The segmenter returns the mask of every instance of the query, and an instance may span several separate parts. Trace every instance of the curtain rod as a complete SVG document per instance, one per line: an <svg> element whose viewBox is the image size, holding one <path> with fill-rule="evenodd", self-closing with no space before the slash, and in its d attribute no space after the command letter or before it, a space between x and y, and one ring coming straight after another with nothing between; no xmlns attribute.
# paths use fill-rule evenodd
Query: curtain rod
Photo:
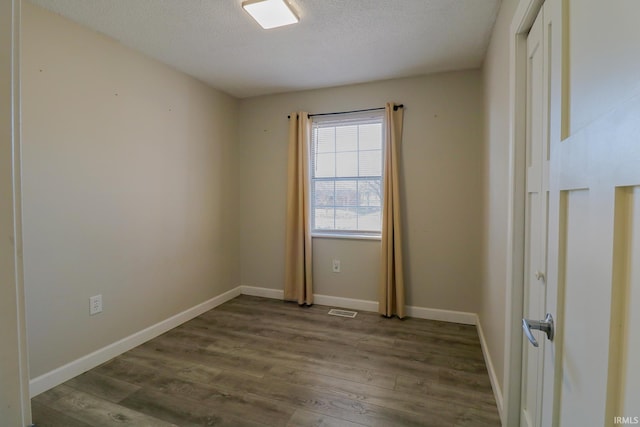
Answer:
<svg viewBox="0 0 640 427"><path fill-rule="evenodd" d="M323 113L309 114L308 117L321 116L332 115L345 114L354 113L365 112L383 110L386 108L384 107L377 107L379 108L374 108L357 110L338 112ZM394 105L393 109L396 111L400 108L404 108L404 107L403 103L398 105ZM288 118L292 117L289 114Z"/></svg>

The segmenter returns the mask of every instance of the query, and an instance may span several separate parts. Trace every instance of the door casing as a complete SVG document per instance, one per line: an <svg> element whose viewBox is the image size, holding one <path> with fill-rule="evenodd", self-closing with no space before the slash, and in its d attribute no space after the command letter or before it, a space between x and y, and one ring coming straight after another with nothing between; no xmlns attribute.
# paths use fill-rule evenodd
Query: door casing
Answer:
<svg viewBox="0 0 640 427"><path fill-rule="evenodd" d="M31 413L29 395L29 383L25 317L25 308L22 257L22 244L20 164L20 79L19 66L20 0L0 1L0 42L2 46L0 53L0 71L2 75L0 93L0 190L2 199L0 203L0 227L3 231L0 242L0 300L2 307L0 311L0 420L4 425L26 426L31 423Z"/></svg>
<svg viewBox="0 0 640 427"><path fill-rule="evenodd" d="M519 425L522 355L522 331L520 325L523 313L524 269L524 229L525 181L526 165L525 161L526 115L526 43L527 35L542 5L545 0L521 0L513 16L510 31L509 73L510 101L509 109L510 115L508 214L505 334L503 425ZM550 46L550 54L554 59L551 70L549 131L551 140L566 138L569 132L568 44L568 0L547 0L548 9L554 21L554 37Z"/></svg>
<svg viewBox="0 0 640 427"><path fill-rule="evenodd" d="M503 375L504 392L502 421L504 426L519 425L521 395L522 347L522 333L520 322L523 316L525 234L525 204L526 190L525 186L526 166L526 114L527 36L545 0L521 0L513 16L510 28L509 56L510 60L509 80L510 96L509 112L510 134L509 142L507 240L506 280L505 339L504 357L505 363Z"/></svg>

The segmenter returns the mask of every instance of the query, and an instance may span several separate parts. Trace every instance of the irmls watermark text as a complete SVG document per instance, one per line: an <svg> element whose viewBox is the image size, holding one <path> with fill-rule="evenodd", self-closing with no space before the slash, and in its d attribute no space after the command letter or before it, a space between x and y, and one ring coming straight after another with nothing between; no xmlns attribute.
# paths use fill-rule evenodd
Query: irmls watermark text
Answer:
<svg viewBox="0 0 640 427"><path fill-rule="evenodd" d="M636 425L640 424L640 417L638 416L615 416L614 419L614 424L617 425Z"/></svg>

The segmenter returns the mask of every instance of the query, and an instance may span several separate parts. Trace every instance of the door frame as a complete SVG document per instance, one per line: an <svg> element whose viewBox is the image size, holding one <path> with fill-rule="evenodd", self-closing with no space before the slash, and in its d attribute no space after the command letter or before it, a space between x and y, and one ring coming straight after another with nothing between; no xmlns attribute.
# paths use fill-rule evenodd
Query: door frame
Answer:
<svg viewBox="0 0 640 427"><path fill-rule="evenodd" d="M527 36L545 0L520 0L512 19L509 34L509 120L510 126L509 141L507 237L505 334L503 385L503 425L514 426L520 425L520 419L522 360L522 331L519 324L523 316L525 234L526 162L525 156L526 136L526 93L527 55Z"/></svg>
<svg viewBox="0 0 640 427"><path fill-rule="evenodd" d="M31 424L31 415L26 331L22 252L21 172L20 141L21 116L20 97L20 14L21 0L11 0L0 3L0 42L2 46L0 62L2 75L8 76L0 90L0 149L4 152L1 161L3 198L0 205L0 219L2 228L6 230L10 238L5 240L6 234L0 242L1 258L3 266L8 267L1 272L0 297L8 303L0 313L0 360L3 379L0 383L1 412L3 420L15 425L26 426Z"/></svg>
<svg viewBox="0 0 640 427"><path fill-rule="evenodd" d="M508 213L507 234L507 253L505 329L503 425L519 425L521 393L522 357L522 334L520 323L523 316L525 225L525 193L526 161L525 157L526 135L526 107L527 35L545 0L520 0L512 19L509 35L510 40L509 63L510 115ZM549 49L552 61L550 72L549 93L550 104L549 130L551 139L565 139L569 133L569 77L568 0L546 0L549 10L555 21L555 37Z"/></svg>

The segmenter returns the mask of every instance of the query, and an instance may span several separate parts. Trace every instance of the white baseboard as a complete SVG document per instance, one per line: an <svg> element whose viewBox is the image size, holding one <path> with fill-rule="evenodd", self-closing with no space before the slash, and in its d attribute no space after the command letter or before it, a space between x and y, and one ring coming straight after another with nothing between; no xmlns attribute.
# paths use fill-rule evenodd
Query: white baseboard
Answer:
<svg viewBox="0 0 640 427"><path fill-rule="evenodd" d="M158 336L198 316L203 313L236 297L241 294L241 286L237 287L186 310L160 322L113 343L53 370L30 380L30 397L33 397L87 371L121 354Z"/></svg>
<svg viewBox="0 0 640 427"><path fill-rule="evenodd" d="M472 325L476 325L477 316L475 313L455 311L411 306L406 306L406 314L410 317L432 320L463 324Z"/></svg>
<svg viewBox="0 0 640 427"><path fill-rule="evenodd" d="M488 348L482 326L478 317L476 320L476 325L482 350L485 362L488 372L500 418L504 426L504 421L503 406L504 406L502 390L501 390Z"/></svg>
<svg viewBox="0 0 640 427"><path fill-rule="evenodd" d="M406 314L411 317L423 319L443 321L462 324L475 325L478 316L474 313L410 306L406 306ZM378 312L378 302L374 301L348 298L314 294L314 302L318 304L363 311ZM277 299L283 299L283 290L250 286L241 286L242 290L242 294Z"/></svg>
<svg viewBox="0 0 640 427"><path fill-rule="evenodd" d="M344 308L354 310L377 312L378 310L378 302L373 301L331 296L314 294L314 303L322 305L333 306L339 308Z"/></svg>
<svg viewBox="0 0 640 427"><path fill-rule="evenodd" d="M374 301L363 300L314 294L314 303L322 305L328 305L343 308L365 311L377 311L378 303ZM284 298L284 294L283 290L250 286L243 286L240 287L243 295L255 296L281 300Z"/></svg>
<svg viewBox="0 0 640 427"><path fill-rule="evenodd" d="M256 296L274 299L278 299L282 300L284 297L284 291L282 290L275 289L250 286L246 286L242 285L244 286L240 286L241 292L244 295Z"/></svg>

